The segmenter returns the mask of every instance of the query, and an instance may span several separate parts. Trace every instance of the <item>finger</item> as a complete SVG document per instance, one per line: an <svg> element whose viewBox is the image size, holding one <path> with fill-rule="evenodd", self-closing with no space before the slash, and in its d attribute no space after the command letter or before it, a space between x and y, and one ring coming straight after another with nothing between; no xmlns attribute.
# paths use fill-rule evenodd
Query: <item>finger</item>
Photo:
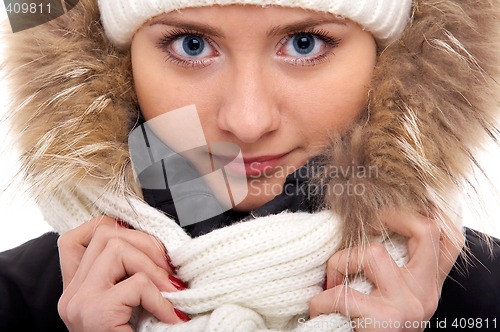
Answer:
<svg viewBox="0 0 500 332"><path fill-rule="evenodd" d="M177 323L186 319L186 315L177 314L170 302L161 295L160 291L148 277L145 273L138 273L103 292L87 291L78 292L70 302L60 312L62 318L70 330L89 331L132 331L129 323L132 313L133 308L140 305L161 320L167 323Z"/></svg>
<svg viewBox="0 0 500 332"><path fill-rule="evenodd" d="M340 285L317 294L310 302L309 310L310 318L313 318L323 314L340 313L349 318L360 317L366 317L370 316L372 310L370 308L374 306L375 300L368 295L363 294L345 285Z"/></svg>
<svg viewBox="0 0 500 332"><path fill-rule="evenodd" d="M386 219L392 230L409 237L408 242L408 263L401 269L403 279L413 295L417 298L421 305L424 313L424 318L430 318L436 310L445 276L440 270L440 258L442 254L440 242L441 232L436 221L418 214L402 214L399 216L394 214ZM400 223L396 226L398 219Z"/></svg>
<svg viewBox="0 0 500 332"><path fill-rule="evenodd" d="M461 251L465 244L465 237L459 228L455 226L451 220L445 217L443 219L445 224L442 233L440 240L439 270L439 284L441 288L447 276L451 270L457 259Z"/></svg>
<svg viewBox="0 0 500 332"><path fill-rule="evenodd" d="M79 266L83 256L90 242L96 227L100 224L104 224L111 225L116 224L116 220L105 216L101 216L93 219L62 235L58 239L58 244L61 270L63 281L63 289L65 290L73 278Z"/></svg>
<svg viewBox="0 0 500 332"><path fill-rule="evenodd" d="M329 289L335 287L342 284L346 282L346 276L342 273L336 267L333 263L331 264L327 264L327 268L324 286L324 290Z"/></svg>
<svg viewBox="0 0 500 332"><path fill-rule="evenodd" d="M130 311L129 316L130 317L131 309L140 305L146 310L165 323L174 324L188 320L187 318L181 319L170 302L162 296L160 291L152 280L144 273L138 273L120 283L108 290L106 298L119 300L122 305L128 307ZM123 324L127 324L128 321Z"/></svg>
<svg viewBox="0 0 500 332"><path fill-rule="evenodd" d="M440 230L435 221L416 213L400 212L392 211L384 214L383 221L386 226L392 231L398 234L408 237L408 261L406 265L407 270L412 272L416 279L427 282L435 281L438 269L438 263L440 251L439 244L440 234Z"/></svg>
<svg viewBox="0 0 500 332"><path fill-rule="evenodd" d="M110 224L106 222L99 225L95 228L95 232L79 264L77 273L72 277L77 280L73 284L78 285L82 283L97 258L101 254L108 243L115 238L129 243L145 254L159 266L170 274L174 274L167 261L163 246L152 236L145 233L117 226L116 222Z"/></svg>
<svg viewBox="0 0 500 332"><path fill-rule="evenodd" d="M400 293L407 290L402 288L401 277L401 271L386 249L381 243L375 241L364 247L349 248L345 249L334 254L329 260L327 264L327 270L333 271L337 271L338 275L348 275L363 272L364 276L374 284L381 294L390 296L395 293ZM395 285L401 285L396 289Z"/></svg>
<svg viewBox="0 0 500 332"><path fill-rule="evenodd" d="M82 288L95 289L108 289L125 278L140 273L146 274L151 281L162 291L171 292L177 291L186 287L177 280L172 278L165 269L161 268L146 255L128 242L118 238L109 241L103 251L88 270L87 276L81 286Z"/></svg>
<svg viewBox="0 0 500 332"><path fill-rule="evenodd" d="M110 240L118 238L128 242L135 247L140 250L149 257L159 266L163 268L173 275L173 271L167 262L167 256L164 248L160 241L154 237L146 233L121 227L116 227L116 225L99 225L96 229L95 233L89 246L88 247L81 264L83 264L87 261L92 262L99 255Z"/></svg>

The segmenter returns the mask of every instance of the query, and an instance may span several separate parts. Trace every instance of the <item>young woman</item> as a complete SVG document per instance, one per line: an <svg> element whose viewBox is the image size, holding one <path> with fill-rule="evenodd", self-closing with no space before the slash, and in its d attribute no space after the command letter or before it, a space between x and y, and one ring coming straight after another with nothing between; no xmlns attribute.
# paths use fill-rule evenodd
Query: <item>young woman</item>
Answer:
<svg viewBox="0 0 500 332"><path fill-rule="evenodd" d="M10 54L5 62L16 106L11 119L23 153L26 178L49 223L62 235L50 234L2 255L2 328L17 329L89 331L140 330L233 331L267 329L296 330L417 330L468 325L480 328L497 328L499 265L489 258L486 242L468 230L461 231L460 209L457 203L467 191L467 180L475 163L474 150L496 132L496 42L500 6L494 1L268 1L197 2L85 0L56 20L8 38ZM469 251L469 266L458 254ZM497 240L493 240L493 251L499 252Z"/></svg>

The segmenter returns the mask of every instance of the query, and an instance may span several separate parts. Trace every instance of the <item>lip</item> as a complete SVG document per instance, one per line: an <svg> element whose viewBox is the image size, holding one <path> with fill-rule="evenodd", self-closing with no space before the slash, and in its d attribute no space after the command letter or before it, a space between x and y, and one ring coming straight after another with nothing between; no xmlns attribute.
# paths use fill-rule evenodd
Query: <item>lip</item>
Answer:
<svg viewBox="0 0 500 332"><path fill-rule="evenodd" d="M240 175L245 175L249 177L257 177L268 174L272 172L274 168L280 164L284 158L289 153L282 153L284 154L269 155L265 155L250 157L237 158L225 156L215 155L213 157L219 160L223 164L225 169L233 173Z"/></svg>

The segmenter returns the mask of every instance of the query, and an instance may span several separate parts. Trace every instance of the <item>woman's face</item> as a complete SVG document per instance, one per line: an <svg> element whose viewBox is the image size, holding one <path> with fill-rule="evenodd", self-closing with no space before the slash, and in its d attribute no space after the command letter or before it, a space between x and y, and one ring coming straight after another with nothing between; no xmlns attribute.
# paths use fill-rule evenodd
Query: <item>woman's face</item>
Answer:
<svg viewBox="0 0 500 332"><path fill-rule="evenodd" d="M333 132L344 132L359 116L367 101L368 90L376 60L376 45L372 35L353 22L337 18L333 15L313 12L300 9L232 5L187 9L157 16L138 30L132 41L132 66L136 91L143 116L148 120L170 111L195 104L207 142L228 142L238 145L242 152L249 192L247 198L237 206L237 210L251 210L269 201L279 193L287 176L323 150Z"/></svg>

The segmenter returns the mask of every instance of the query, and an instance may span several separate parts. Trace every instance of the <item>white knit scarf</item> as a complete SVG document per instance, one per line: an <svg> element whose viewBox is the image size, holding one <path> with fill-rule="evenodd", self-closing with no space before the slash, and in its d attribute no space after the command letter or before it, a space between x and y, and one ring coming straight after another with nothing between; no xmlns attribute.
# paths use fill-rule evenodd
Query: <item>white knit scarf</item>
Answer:
<svg viewBox="0 0 500 332"><path fill-rule="evenodd" d="M352 331L350 321L339 314L322 315L310 320L308 316L310 300L323 290L326 262L339 249L342 224L329 210L316 213L281 213L234 224L193 239L174 221L139 199L118 197L92 189L84 189L80 187L77 193L60 193L44 206L49 208L44 211L48 220L57 231L64 232L100 213L126 221L136 229L153 235L163 242L173 263L178 269L177 277L186 282L190 286L185 290L163 294L176 308L190 315L192 319L187 322L168 326L148 314L142 315L136 326L138 331L254 331L283 330L304 331L309 330ZM399 266L406 264L406 247L404 239L396 237L383 242ZM373 286L366 279L358 278L349 282L349 286L368 294Z"/></svg>

